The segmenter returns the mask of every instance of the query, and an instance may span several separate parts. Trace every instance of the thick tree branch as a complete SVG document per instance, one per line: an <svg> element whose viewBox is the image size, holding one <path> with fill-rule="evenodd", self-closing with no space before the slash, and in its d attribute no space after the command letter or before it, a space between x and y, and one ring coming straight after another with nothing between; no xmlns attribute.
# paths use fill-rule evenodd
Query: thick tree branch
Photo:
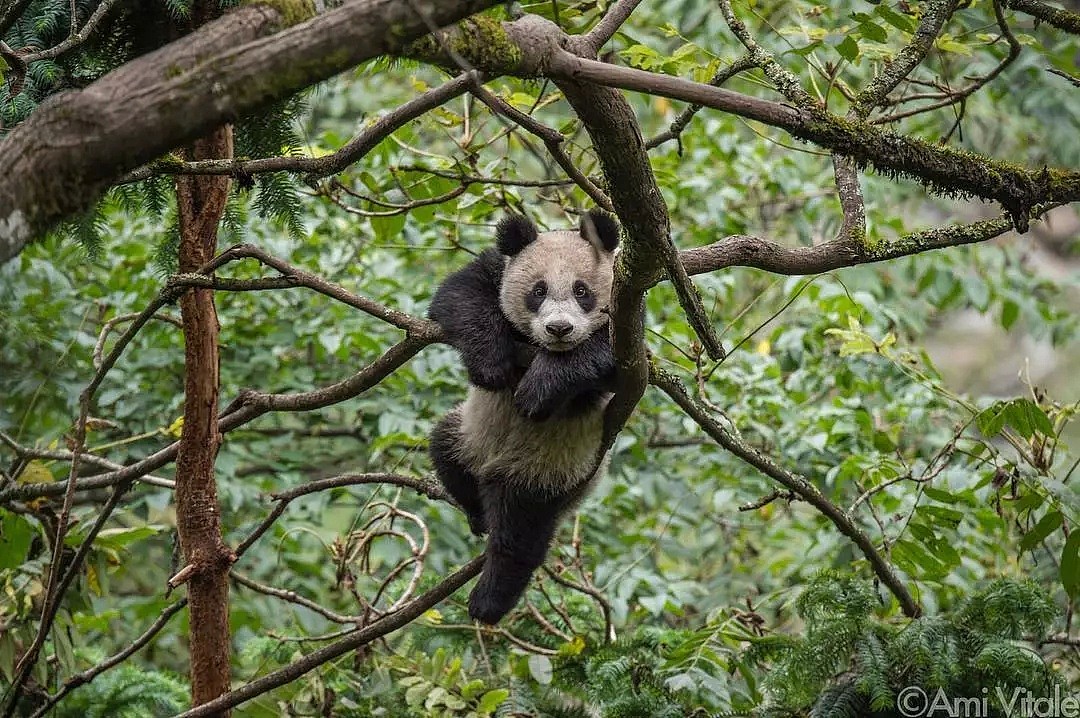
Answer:
<svg viewBox="0 0 1080 718"><path fill-rule="evenodd" d="M662 390L716 442L743 461L757 469L803 499L826 517L843 534L855 543L868 561L875 574L897 599L906 616L917 617L920 613L920 608L893 568L877 550L873 542L851 517L821 494L817 487L805 478L782 467L772 459L741 440L709 414L707 410L691 397L676 378L664 371L653 367L650 373L650 381Z"/></svg>
<svg viewBox="0 0 1080 718"><path fill-rule="evenodd" d="M906 176L937 192L958 196L974 196L999 202L1009 213L1019 231L1026 231L1028 211L1035 205L1044 202L1071 202L1080 200L1080 172L1046 168L1034 170L882 130L870 124L844 120L821 110L797 108L736 93L683 79L585 59L563 52L549 60L551 75L647 93L696 103L735 114L786 130L795 137L852 157L860 165L870 165L890 176Z"/></svg>
<svg viewBox="0 0 1080 718"><path fill-rule="evenodd" d="M1028 14L1059 29L1074 35L1080 35L1080 13L1070 11L1054 7L1038 0L1009 0L1008 5L1011 9Z"/></svg>
<svg viewBox="0 0 1080 718"><path fill-rule="evenodd" d="M428 33L428 22L443 26L493 5L495 0L434 1L357 0L268 37L281 23L279 14L265 6L242 6L174 43L124 65L84 89L57 95L0 141L0 264L18 254L24 246L57 222L86 209L116 180L135 168L235 118L371 58L400 50L405 43Z"/></svg>
<svg viewBox="0 0 1080 718"><path fill-rule="evenodd" d="M236 556L223 541L215 471L216 458L222 439L216 425L219 396L219 324L212 289L194 288L180 295L185 351L184 374L184 411L176 467L176 486L174 494L177 533L186 565L192 574L188 582L190 669L192 700L198 706L227 692L230 682L229 595L228 571ZM195 272L214 259L218 225L227 203L231 180L228 176L205 177L183 176L176 179L176 193L180 232L179 265L182 272ZM232 127L226 125L195 141L190 151L192 160L231 158L233 151Z"/></svg>
<svg viewBox="0 0 1080 718"><path fill-rule="evenodd" d="M733 266L751 267L783 275L810 275L858 265L889 260L933 250L982 242L996 238L1013 229L1012 220L1004 215L998 218L960 225L954 225L911 233L868 250L839 239L813 246L787 247L761 238L743 235L733 235L712 244L682 251L681 256L688 273L692 275L716 271ZM1031 219L1037 219L1059 204L1037 206L1031 215ZM655 275L650 279L655 282L665 278L660 275Z"/></svg>

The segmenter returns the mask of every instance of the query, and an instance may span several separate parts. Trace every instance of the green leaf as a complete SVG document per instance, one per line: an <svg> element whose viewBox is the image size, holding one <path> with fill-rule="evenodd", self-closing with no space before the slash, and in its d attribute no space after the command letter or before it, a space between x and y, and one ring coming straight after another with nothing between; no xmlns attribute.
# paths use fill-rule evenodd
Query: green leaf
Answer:
<svg viewBox="0 0 1080 718"><path fill-rule="evenodd" d="M859 55L859 45L852 35L847 35L835 48L842 57L850 63L854 63L857 59Z"/></svg>
<svg viewBox="0 0 1080 718"><path fill-rule="evenodd" d="M1062 552L1060 562L1060 574L1062 585L1071 599L1076 600L1080 595L1080 530L1074 528L1070 533Z"/></svg>
<svg viewBox="0 0 1080 718"><path fill-rule="evenodd" d="M959 496L950 492L932 487L926 487L923 492L930 498L940 502L952 504L962 501L962 497Z"/></svg>
<svg viewBox="0 0 1080 718"><path fill-rule="evenodd" d="M936 40L935 45L938 49L944 52L959 54L966 56L972 56L972 51L969 46L954 40L949 35L943 35Z"/></svg>
<svg viewBox="0 0 1080 718"><path fill-rule="evenodd" d="M875 13L881 17L884 21L903 32L914 33L915 29L915 23L913 19L903 14L897 12L883 2L875 8Z"/></svg>
<svg viewBox="0 0 1080 718"><path fill-rule="evenodd" d="M19 515L2 510L0 514L0 569L11 569L20 565L26 558L26 554L34 535L33 526Z"/></svg>
<svg viewBox="0 0 1080 718"><path fill-rule="evenodd" d="M505 689L495 689L487 692L480 699L477 710L481 715L489 715L495 711L509 696L509 691Z"/></svg>
<svg viewBox="0 0 1080 718"><path fill-rule="evenodd" d="M888 34L881 26L873 22L864 22L857 27L862 35L876 42L883 43L888 40Z"/></svg>
<svg viewBox="0 0 1080 718"><path fill-rule="evenodd" d="M1021 553L1032 549L1062 525L1063 521L1063 515L1058 511L1048 511L1031 530L1022 537L1019 547Z"/></svg>
<svg viewBox="0 0 1080 718"><path fill-rule="evenodd" d="M165 530L165 526L157 525L148 525L139 527L103 529L98 534L93 545L98 548L106 547L116 549L120 549L136 542L155 535Z"/></svg>
<svg viewBox="0 0 1080 718"><path fill-rule="evenodd" d="M547 656L534 654L529 656L528 661L529 672L536 681L543 685L547 685L551 683L553 675L553 669L551 661Z"/></svg>
<svg viewBox="0 0 1080 718"><path fill-rule="evenodd" d="M992 438L1001 432L1005 425L1006 421L1006 412L1007 404L1003 402L995 402L994 404L978 413L974 419L976 425L981 433L988 438Z"/></svg>
<svg viewBox="0 0 1080 718"><path fill-rule="evenodd" d="M1001 325L1005 330L1009 330L1019 316L1019 306L1014 300L1007 300L1002 304L1000 320Z"/></svg>

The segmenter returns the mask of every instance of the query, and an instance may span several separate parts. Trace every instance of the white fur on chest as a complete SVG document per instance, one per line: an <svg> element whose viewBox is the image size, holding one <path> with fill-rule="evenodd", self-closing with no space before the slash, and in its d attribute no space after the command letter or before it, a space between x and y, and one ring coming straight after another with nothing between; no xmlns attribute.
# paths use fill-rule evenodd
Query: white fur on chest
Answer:
<svg viewBox="0 0 1080 718"><path fill-rule="evenodd" d="M481 477L500 475L534 488L557 490L569 489L585 480L594 464L602 437L604 408L611 397L606 397L597 402L596 408L570 418L554 418L540 422L532 421L520 415L513 405L513 394L508 391L489 391L470 385L467 399L459 408L461 420L460 458L469 469Z"/></svg>

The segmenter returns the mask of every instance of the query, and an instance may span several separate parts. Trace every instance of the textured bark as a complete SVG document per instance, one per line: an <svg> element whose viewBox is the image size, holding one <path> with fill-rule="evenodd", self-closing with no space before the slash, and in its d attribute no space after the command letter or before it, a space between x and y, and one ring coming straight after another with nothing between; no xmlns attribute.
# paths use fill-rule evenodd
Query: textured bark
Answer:
<svg viewBox="0 0 1080 718"><path fill-rule="evenodd" d="M495 0L411 0L357 0L268 37L282 23L279 14L268 6L244 5L183 38L120 67L84 89L62 93L48 100L0 143L0 264L8 260L52 225L89 208L111 184L127 172L276 99L282 98L371 58L399 50L406 43L426 34L432 26L444 26L495 4Z"/></svg>
<svg viewBox="0 0 1080 718"><path fill-rule="evenodd" d="M175 494L178 532L186 567L192 571L187 583L190 619L190 667L193 705L203 704L227 692L230 686L229 665L230 652L228 617L228 572L234 556L222 539L214 466L221 438L217 423L219 383L218 323L212 289L198 288L186 292L180 299L185 345L185 411L177 461ZM210 260L216 250L217 226L227 201L230 179L226 176L179 177L176 184L181 237L179 259L181 272L193 272ZM232 156L232 128L225 125L192 145L191 159L226 159Z"/></svg>

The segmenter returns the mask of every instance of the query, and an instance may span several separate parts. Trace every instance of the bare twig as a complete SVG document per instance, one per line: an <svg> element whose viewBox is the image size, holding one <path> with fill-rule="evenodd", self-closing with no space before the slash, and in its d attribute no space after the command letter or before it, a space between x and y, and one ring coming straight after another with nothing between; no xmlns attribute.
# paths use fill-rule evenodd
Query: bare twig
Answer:
<svg viewBox="0 0 1080 718"><path fill-rule="evenodd" d="M880 102L924 60L947 21L956 9L957 0L930 0L925 7L922 17L910 43L898 52L885 66L881 73L876 76L856 98L853 104L853 114L861 119L866 118Z"/></svg>
<svg viewBox="0 0 1080 718"><path fill-rule="evenodd" d="M1076 76L1056 68L1048 67L1050 68L1046 68L1047 72L1056 75L1065 79L1076 87L1080 87L1080 76Z"/></svg>
<svg viewBox="0 0 1080 718"><path fill-rule="evenodd" d="M739 512L744 512L759 509L777 500L784 500L789 502L797 500L800 498L794 491L786 490L776 490L763 497L755 501L743 504L738 507Z"/></svg>
<svg viewBox="0 0 1080 718"><path fill-rule="evenodd" d="M459 171L446 170L418 165L398 165L389 167L391 172L407 172L424 173L448 179L456 180L464 184L483 184L533 188L554 187L561 187L576 184L573 179L532 180L502 178L491 178Z"/></svg>
<svg viewBox="0 0 1080 718"><path fill-rule="evenodd" d="M679 140L679 151L681 155L681 135L692 119L704 106L699 104L691 104L673 120L669 128L646 141L645 147L650 150L672 140ZM707 83L712 86L719 87L736 75L757 66L750 55L743 55L724 68L719 69Z"/></svg>
<svg viewBox="0 0 1080 718"><path fill-rule="evenodd" d="M947 90L937 95L924 94L923 97L942 97L940 101L901 112L895 112L873 119L872 124L882 124L895 122L912 116L961 103L997 77L1018 58L1022 50L1022 46L1009 27L1003 13L1002 0L993 0L993 11L999 28L1009 47L1008 53L989 73L975 79L963 88L951 91ZM920 96L911 96L906 99L916 99Z"/></svg>
<svg viewBox="0 0 1080 718"><path fill-rule="evenodd" d="M530 116L518 110L477 83L470 91L494 112L514 122L541 140L557 163L597 205L609 211L613 210L610 198L585 175L574 164L563 148L565 138L560 132L541 123Z"/></svg>
<svg viewBox="0 0 1080 718"><path fill-rule="evenodd" d="M138 319L142 313L129 313L114 317L104 323L92 353L93 365L96 368L100 367L103 361L103 355L105 342L108 336L115 328L118 324ZM166 322L178 327L182 326L179 319L171 315L155 315L149 318Z"/></svg>
<svg viewBox="0 0 1080 718"><path fill-rule="evenodd" d="M438 87L429 90L382 116L333 153L322 157L276 157L248 160L238 159L185 162L172 159L155 162L132 171L119 180L120 184L144 180L161 174L225 174L240 177L281 171L304 175L309 184L321 178L339 173L365 156L378 144L402 126L465 92L477 79L475 73L466 72Z"/></svg>
<svg viewBox="0 0 1080 718"><path fill-rule="evenodd" d="M591 48L593 54L597 53L603 45L609 41L626 21L642 0L620 0L610 6L601 21L585 35L584 41L587 47Z"/></svg>
<svg viewBox="0 0 1080 718"><path fill-rule="evenodd" d="M230 571L230 576L241 585L259 593L286 601L306 608L333 622L343 624L363 624L363 617L339 614L293 591L278 588L260 583L234 570Z"/></svg>
<svg viewBox="0 0 1080 718"><path fill-rule="evenodd" d="M119 0L102 0L83 26L76 31L73 30L77 19L72 13L71 24L73 31L64 41L53 47L34 53L23 55L23 61L28 64L36 61L55 58L86 41L103 18Z"/></svg>

